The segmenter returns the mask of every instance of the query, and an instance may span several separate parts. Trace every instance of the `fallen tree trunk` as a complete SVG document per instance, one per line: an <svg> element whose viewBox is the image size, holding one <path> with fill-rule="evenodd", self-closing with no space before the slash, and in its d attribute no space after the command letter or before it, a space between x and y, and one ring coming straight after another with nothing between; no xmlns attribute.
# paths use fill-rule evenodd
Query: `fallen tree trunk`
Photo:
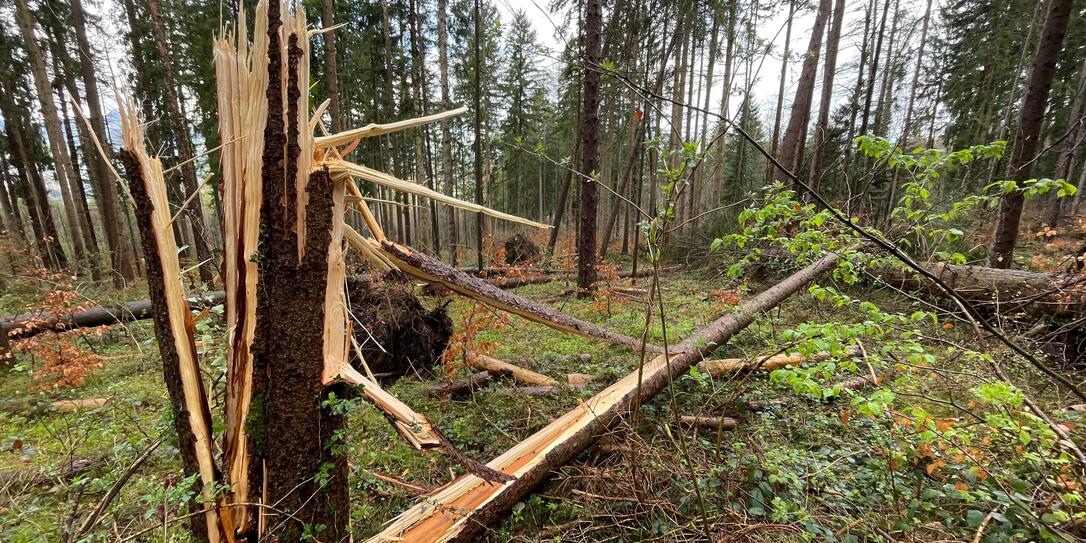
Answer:
<svg viewBox="0 0 1086 543"><path fill-rule="evenodd" d="M696 428L706 429L715 431L724 430L733 430L738 427L738 423L737 419L729 417L703 416L684 415L679 418L683 424Z"/></svg>
<svg viewBox="0 0 1086 543"><path fill-rule="evenodd" d="M635 349L640 349L642 343L634 338L606 330L596 325L556 311L539 303L502 290L489 282L470 276L445 263L405 246L390 242L379 242L368 238L365 242L386 256L402 271L427 283L440 285L459 294L498 309L550 327L554 329L584 336L603 339ZM646 349L653 352L663 352L660 347L647 344Z"/></svg>
<svg viewBox="0 0 1086 543"><path fill-rule="evenodd" d="M926 269L972 303L991 308L1000 313L1005 314L1018 312L1059 317L1078 317L1086 314L1086 275L1054 274L1011 269L999 269L980 266L958 265L943 263L925 264ZM937 285L912 273L898 269L884 268L872 272L881 280L893 286L939 296L945 295Z"/></svg>
<svg viewBox="0 0 1086 543"><path fill-rule="evenodd" d="M734 358L703 361L697 364L697 369L714 377L719 377L749 370L771 371L782 368L796 366L806 362L817 362L827 360L835 356L826 350L809 356L798 353L780 354L752 359L744 358ZM851 348L847 351L850 356L854 356L860 353L859 348Z"/></svg>
<svg viewBox="0 0 1086 543"><path fill-rule="evenodd" d="M9 340L23 339L51 331L60 332L77 328L102 326L153 318L153 310L151 300L145 299L114 306L100 306L66 314L57 315L48 313L29 313L17 316L5 321L0 321L0 329ZM201 309L222 304L225 298L224 291L212 291L212 292L188 294L187 299L191 309Z"/></svg>
<svg viewBox="0 0 1086 543"><path fill-rule="evenodd" d="M514 380L521 382L528 385L547 386L557 386L558 382L554 379L538 373L482 354L476 353L476 354L466 357L468 364L478 369L484 370L495 375L502 375L507 374L512 376Z"/></svg>
<svg viewBox="0 0 1086 543"><path fill-rule="evenodd" d="M504 289L509 289L536 284L542 284L566 278L572 277L572 274L556 274L520 276L507 277L509 276L499 276L491 280L497 287ZM635 274L630 271L621 271L616 273L616 278L643 277L650 276L653 272L652 268L640 270ZM674 268L668 268L661 271L670 271Z"/></svg>
<svg viewBox="0 0 1086 543"><path fill-rule="evenodd" d="M488 467L515 477L512 482L492 483L471 475L459 478L395 518L385 530L370 539L371 543L394 541L417 542L473 541L494 521L549 476L550 472L568 462L589 447L596 437L612 427L614 422L638 407L643 400L652 398L696 363L754 321L761 312L771 309L836 263L836 255L828 255L746 302L735 311L725 315L676 346L670 356L662 355L645 364L642 371L635 371L559 418L490 462Z"/></svg>

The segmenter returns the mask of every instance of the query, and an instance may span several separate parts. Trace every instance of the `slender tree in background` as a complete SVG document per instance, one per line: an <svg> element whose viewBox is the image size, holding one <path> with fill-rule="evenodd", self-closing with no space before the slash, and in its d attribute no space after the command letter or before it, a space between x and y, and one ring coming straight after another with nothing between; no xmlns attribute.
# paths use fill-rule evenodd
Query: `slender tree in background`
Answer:
<svg viewBox="0 0 1086 543"><path fill-rule="evenodd" d="M1019 116L1019 121L1008 169L1008 179L1021 183L1030 178L1040 138L1041 129L1054 76L1056 64L1066 35L1073 0L1052 0L1049 6L1041 39L1033 64ZM988 257L989 266L997 268L1011 268L1024 202L1024 192L1019 188L1002 195L999 210Z"/></svg>
<svg viewBox="0 0 1086 543"><path fill-rule="evenodd" d="M776 104L770 152L774 157L778 156L782 115L790 51L791 37L794 18L796 10L796 0L789 0L788 16L786 22L785 40L784 45L777 100ZM772 174L772 170L767 170L767 180Z"/></svg>
<svg viewBox="0 0 1086 543"><path fill-rule="evenodd" d="M473 95L474 117L474 140L473 144L474 154L474 192L475 204L484 205L483 198L482 112L481 107L481 29L480 0L474 0L474 23L473 27L474 37L474 47L473 51L474 65ZM483 226L484 216L477 212L475 224L477 267L480 272L484 269L483 250Z"/></svg>
<svg viewBox="0 0 1086 543"><path fill-rule="evenodd" d="M777 159L784 168L796 173L802 159L802 148L805 141L809 122L817 67L827 19L831 10L831 0L821 0L815 19L807 51L805 55L799 80L788 124L783 137ZM786 178L784 172L777 172L776 179L781 180Z"/></svg>
<svg viewBox="0 0 1086 543"><path fill-rule="evenodd" d="M831 107L838 52L842 30L845 6L845 0L837 0L833 12L833 19L828 32L822 87L818 117L815 128L809 184L813 192L818 193L820 188L827 135L829 128L829 111Z"/></svg>
<svg viewBox="0 0 1086 543"><path fill-rule="evenodd" d="M22 87L16 83L14 71L8 60L0 59L0 107L0 112L4 120L4 129L12 164L16 169L16 174L21 181L18 192L26 206L36 246L43 261L50 269L58 270L68 267L68 262L60 244L58 231L47 200L47 195L33 156L33 132L26 130L27 123L21 110L15 100L15 89Z"/></svg>
<svg viewBox="0 0 1086 543"><path fill-rule="evenodd" d="M160 10L160 0L149 0L148 7L154 26L155 39L162 65L162 76L170 122L173 131L182 183L187 197L194 196L187 204L185 211L193 231L193 243L199 266L199 274L201 281L210 284L213 280L212 269L217 266L212 260L208 241L206 224L204 219L202 197L197 193L200 189L197 183L191 144L185 119L181 112L176 80L173 71L173 63Z"/></svg>
<svg viewBox="0 0 1086 543"><path fill-rule="evenodd" d="M72 185L75 175L65 144L55 103L53 101L43 53L40 46L40 41L35 34L34 18L25 0L16 0L16 16L23 39L38 100L44 119L49 145L53 158L56 180L60 188L66 217L74 254L80 266L94 265L85 261L86 251L73 197Z"/></svg>
<svg viewBox="0 0 1086 543"><path fill-rule="evenodd" d="M71 0L72 24L75 30L79 54L79 62L81 78L84 86L90 124L95 136L99 142L103 142L102 147L107 156L103 157L96 153L89 153L88 160L92 166L92 176L95 180L96 200L101 217L113 271L113 285L119 288L126 281L133 280L135 273L132 253L129 247L129 241L121 228L122 222L122 213L119 209L118 192L108 164L110 147L104 143L108 142L95 70L93 53L90 47L86 27L86 19L81 0Z"/></svg>
<svg viewBox="0 0 1086 543"><path fill-rule="evenodd" d="M447 112L451 107L449 80L448 45L447 0L438 0L438 39L440 83L442 109ZM455 196L455 182L452 146L452 137L449 120L445 119L441 121L442 170L445 193L451 196ZM458 241L455 208L451 206L446 206L446 220L449 260L454 267L457 263L457 249Z"/></svg>
<svg viewBox="0 0 1086 543"><path fill-rule="evenodd" d="M583 124L581 132L581 152L580 171L587 176L581 184L580 215L578 234L578 263L577 286L581 296L589 296L594 287L596 272L597 175L599 159L599 102L602 20L601 0L588 0L585 24L585 48L584 65Z"/></svg>
<svg viewBox="0 0 1086 543"><path fill-rule="evenodd" d="M329 103L328 109L331 122L331 128L334 133L342 131L338 77L336 57L337 53L336 42L336 31L332 30L322 34L324 42L325 66L325 75L324 82ZM326 29L334 25L335 0L322 0L322 21Z"/></svg>
<svg viewBox="0 0 1086 543"><path fill-rule="evenodd" d="M887 18L890 6L890 0L885 0L880 21L877 27L877 34L875 38L875 46L866 80L867 87L865 92L861 123L859 131L859 135L864 135L868 133L874 92L882 50L886 26Z"/></svg>
<svg viewBox="0 0 1086 543"><path fill-rule="evenodd" d="M1067 136L1061 144L1061 149L1054 173L1053 179L1063 179L1070 182L1072 164L1086 137L1086 92L1086 58L1084 58L1078 76L1078 82L1068 119L1070 126ZM1064 207L1065 199L1051 195L1048 203L1045 222L1054 227L1059 223ZM1075 194L1075 201L1079 200L1081 194ZM1080 192L1084 187L1080 184L1078 188Z"/></svg>
<svg viewBox="0 0 1086 543"><path fill-rule="evenodd" d="M927 0L925 12L923 19L919 47L911 83L910 94L902 127L901 135L898 139L898 145L903 146L907 144L912 127L912 123L915 110L915 105L919 87L921 71L927 42L931 11L933 0ZM889 191L883 216L888 220L895 203L900 169L895 169L889 187Z"/></svg>

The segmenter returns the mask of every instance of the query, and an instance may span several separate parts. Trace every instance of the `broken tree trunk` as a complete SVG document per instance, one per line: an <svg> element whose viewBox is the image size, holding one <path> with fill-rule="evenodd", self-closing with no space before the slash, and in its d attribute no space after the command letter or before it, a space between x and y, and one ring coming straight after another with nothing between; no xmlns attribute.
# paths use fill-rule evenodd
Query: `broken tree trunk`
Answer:
<svg viewBox="0 0 1086 543"><path fill-rule="evenodd" d="M738 421L730 417L704 416L682 415L679 419L683 424L691 427L711 430L715 431L724 430L735 430L738 426Z"/></svg>
<svg viewBox="0 0 1086 543"><path fill-rule="evenodd" d="M828 255L753 298L676 346L672 354L659 356L644 365L643 371L635 371L545 427L489 463L488 467L513 476L515 480L504 483L488 482L474 476L462 476L400 515L383 531L370 539L371 543L394 541L419 542L474 541L487 525L499 519L502 514L525 496L554 470L577 456L619 418L628 414L643 401L653 397L700 360L754 321L759 314L774 307L816 277L834 266L837 255Z"/></svg>
<svg viewBox="0 0 1086 543"><path fill-rule="evenodd" d="M124 145L121 155L129 181L129 190L132 197L143 250L146 257L146 275L165 382L172 409L182 462L186 475L198 474L202 499L191 502L191 528L194 537L214 543L224 539L232 540L232 529L229 524L229 517L220 517L218 507L207 505L221 503L215 495L219 477L211 442L212 422L207 398L201 376L194 338L195 330L190 309L184 295L176 242L170 224L171 216L161 162L146 153L142 127L130 105L122 101L120 109Z"/></svg>
<svg viewBox="0 0 1086 543"><path fill-rule="evenodd" d="M639 340L602 329L598 326L556 311L541 304L505 291L484 280L466 274L447 264L408 247L387 241L383 243L370 239L361 239L365 244L389 258L400 270L427 283L441 286L500 310L515 314L531 321L546 325L554 329L584 336L604 339L636 350L642 346ZM647 344L646 349L653 352L661 352L662 348Z"/></svg>
<svg viewBox="0 0 1086 543"><path fill-rule="evenodd" d="M435 397L447 397L458 398L466 396L483 387L489 382L492 376L490 372L484 371L480 371L466 378L461 378L445 383L441 383L432 387L428 391L429 395Z"/></svg>
<svg viewBox="0 0 1086 543"><path fill-rule="evenodd" d="M942 263L933 263L924 267L972 303L995 310L1002 314L1021 313L1059 317L1079 317L1086 313L1086 276L1048 273ZM938 286L909 272L896 269L885 268L873 272L886 283L897 287L920 291L937 296L944 294Z"/></svg>

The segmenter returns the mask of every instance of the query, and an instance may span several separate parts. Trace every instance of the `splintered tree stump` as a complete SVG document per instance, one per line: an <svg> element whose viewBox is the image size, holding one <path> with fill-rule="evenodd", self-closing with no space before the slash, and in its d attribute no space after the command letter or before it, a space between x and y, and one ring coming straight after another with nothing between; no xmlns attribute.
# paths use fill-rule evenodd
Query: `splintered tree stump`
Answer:
<svg viewBox="0 0 1086 543"><path fill-rule="evenodd" d="M533 262L537 260L542 256L542 252L540 248L523 234L518 233L509 238L504 244L505 250L505 262L509 265L516 265Z"/></svg>
<svg viewBox="0 0 1086 543"><path fill-rule="evenodd" d="M381 277L369 276L356 276L348 279L349 304L354 324L353 333L366 364L382 385L387 385L406 375L429 376L447 346L453 330L453 324L443 305L428 311L412 292L410 283L402 273L393 270ZM351 364L360 370L363 366L352 349Z"/></svg>

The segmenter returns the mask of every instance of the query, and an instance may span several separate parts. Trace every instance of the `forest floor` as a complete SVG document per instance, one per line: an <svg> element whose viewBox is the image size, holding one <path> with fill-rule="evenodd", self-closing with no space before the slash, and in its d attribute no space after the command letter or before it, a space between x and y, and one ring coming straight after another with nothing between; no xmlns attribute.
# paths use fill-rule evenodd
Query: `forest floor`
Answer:
<svg viewBox="0 0 1086 543"><path fill-rule="evenodd" d="M715 379L693 370L643 407L634 433L625 419L611 428L609 435L535 491L487 534L491 541L843 541L1013 541L1024 523L1007 511L1014 499L1039 500L1036 477L1022 467L1023 447L987 436L962 411L982 410L973 387L986 379L985 370L947 346L968 339L967 327L924 321L914 327L938 358L933 364L892 363L888 389L905 402L889 417L861 415L856 406L870 391L847 391L828 399L798 392L795 382L760 373ZM82 512L96 505L113 483L154 441L165 439L111 503L94 541L188 541L181 503L192 495L180 471L151 322L145 321L108 329L46 336L18 352L15 365L0 368L0 542L60 541L77 505ZM430 379L402 378L388 390L428 418L466 454L484 463L638 366L639 353L497 314L468 300L454 299L448 308L458 331L470 330L472 348L564 381L566 373L586 373L596 378L584 388L546 396L502 396L498 390L518 385L498 379L466 399L433 398L426 392L436 381L470 373L453 362ZM352 400L347 436L351 469L352 523L356 538L372 534L425 493L464 471L448 454L415 451L392 429L381 412L362 400ZM709 264L700 269L670 273L662 277L667 343L675 343L775 281L772 271L758 281L731 280ZM777 353L788 346L786 331L806 323L862 324L867 317L853 305L837 307L801 291L722 347L716 357L747 357ZM646 305L641 301L605 294L588 301L569 297L547 304L620 333L641 337ZM197 338L215 403L222 402L223 334L221 315L215 310L197 320ZM1007 372L1069 429L1079 428L1083 417L1024 365L1005 358ZM971 441L969 459L940 456L946 445L927 446L912 437L918 409L931 416L939 430ZM886 288L863 284L849 288L886 311L913 312L920 303ZM739 419L738 429L726 431L693 430L676 423L679 415L723 415ZM828 384L871 373L865 363L818 365L810 378ZM0 299L0 314L13 314L52 294L39 286L23 292L11 290ZM570 285L559 281L517 289L517 293L535 299L550 298ZM67 364L77 368L64 386L50 386L47 376ZM664 332L657 319L648 332L649 343L663 343ZM104 400L69 411L59 400ZM88 468L76 477L58 477L74 464ZM117 297L141 298L140 288L132 288ZM874 354L883 346L872 340L863 347Z"/></svg>

